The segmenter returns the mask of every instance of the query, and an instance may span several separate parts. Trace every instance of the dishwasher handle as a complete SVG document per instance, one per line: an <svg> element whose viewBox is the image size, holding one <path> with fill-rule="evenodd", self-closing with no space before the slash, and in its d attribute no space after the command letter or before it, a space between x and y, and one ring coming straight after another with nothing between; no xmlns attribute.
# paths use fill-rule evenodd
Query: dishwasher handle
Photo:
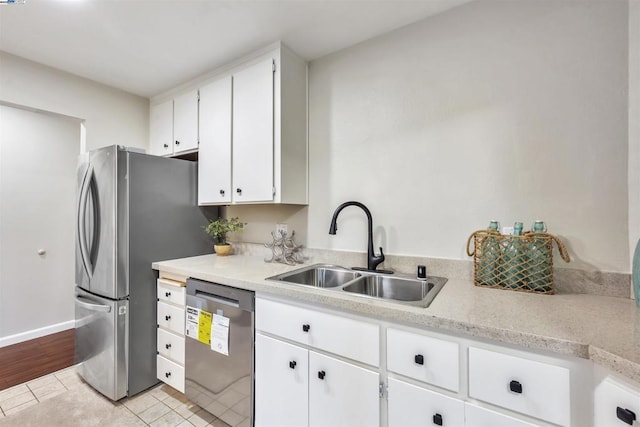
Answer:
<svg viewBox="0 0 640 427"><path fill-rule="evenodd" d="M187 295L208 300L245 311L253 312L255 303L254 292L220 284L191 278L187 278Z"/></svg>
<svg viewBox="0 0 640 427"><path fill-rule="evenodd" d="M200 290L195 290L195 297L201 298L221 304L237 308L241 308L240 307L239 301L232 299L224 297L225 296L216 295Z"/></svg>

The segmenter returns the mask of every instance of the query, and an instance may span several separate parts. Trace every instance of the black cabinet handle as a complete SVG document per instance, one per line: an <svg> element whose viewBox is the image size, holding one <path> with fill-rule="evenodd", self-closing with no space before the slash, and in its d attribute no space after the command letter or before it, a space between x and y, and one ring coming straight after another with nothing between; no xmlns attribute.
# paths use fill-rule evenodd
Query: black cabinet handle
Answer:
<svg viewBox="0 0 640 427"><path fill-rule="evenodd" d="M166 378L169 378L171 376L171 372L166 372L165 375Z"/></svg>
<svg viewBox="0 0 640 427"><path fill-rule="evenodd" d="M221 189L219 192L221 196L224 196L225 194L225 190Z"/></svg>
<svg viewBox="0 0 640 427"><path fill-rule="evenodd" d="M617 407L616 414L618 419L629 425L633 425L633 424L636 419L636 414L630 410L625 408Z"/></svg>
<svg viewBox="0 0 640 427"><path fill-rule="evenodd" d="M165 296L168 297L172 296L171 295L171 292L165 292Z"/></svg>
<svg viewBox="0 0 640 427"><path fill-rule="evenodd" d="M437 413L434 415L433 416L433 423L434 425L443 426L443 418L441 414Z"/></svg>
<svg viewBox="0 0 640 427"><path fill-rule="evenodd" d="M170 315L166 315L165 318L166 321L168 321L172 318L171 317Z"/></svg>
<svg viewBox="0 0 640 427"><path fill-rule="evenodd" d="M318 377L320 380L324 380L326 374L325 371L318 371Z"/></svg>
<svg viewBox="0 0 640 427"><path fill-rule="evenodd" d="M175 142L176 145L179 145L180 143L177 139Z"/></svg>
<svg viewBox="0 0 640 427"><path fill-rule="evenodd" d="M523 390L522 384L519 382L515 380L511 380L509 386L510 391L515 392L513 393L521 394Z"/></svg>
<svg viewBox="0 0 640 427"><path fill-rule="evenodd" d="M295 369L296 363L297 365L296 361L291 361L289 362L289 366L291 369Z"/></svg>
<svg viewBox="0 0 640 427"><path fill-rule="evenodd" d="M166 144L163 144L164 149L165 148L168 148L168 144L164 143Z"/></svg>
<svg viewBox="0 0 640 427"><path fill-rule="evenodd" d="M242 190L241 188L237 188L236 190L237 194L241 195L242 191Z"/></svg>
<svg viewBox="0 0 640 427"><path fill-rule="evenodd" d="M309 332L310 328L310 325L309 324L306 324L302 325L302 330L305 332Z"/></svg>
<svg viewBox="0 0 640 427"><path fill-rule="evenodd" d="M165 347L167 350L171 348L171 344L169 343L165 345Z"/></svg>
<svg viewBox="0 0 640 427"><path fill-rule="evenodd" d="M424 356L420 354L418 354L414 356L414 362L419 365L424 365Z"/></svg>

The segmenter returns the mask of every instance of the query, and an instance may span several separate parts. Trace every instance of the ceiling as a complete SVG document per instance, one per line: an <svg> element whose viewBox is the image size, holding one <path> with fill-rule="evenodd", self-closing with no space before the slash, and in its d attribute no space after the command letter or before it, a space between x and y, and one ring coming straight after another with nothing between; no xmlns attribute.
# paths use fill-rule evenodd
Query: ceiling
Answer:
<svg viewBox="0 0 640 427"><path fill-rule="evenodd" d="M279 40L307 60L312 60L464 3L470 0L357 0L353 1L331 0L290 0L286 1L254 0L26 0L25 4L0 5L0 50L145 97L151 97Z"/></svg>

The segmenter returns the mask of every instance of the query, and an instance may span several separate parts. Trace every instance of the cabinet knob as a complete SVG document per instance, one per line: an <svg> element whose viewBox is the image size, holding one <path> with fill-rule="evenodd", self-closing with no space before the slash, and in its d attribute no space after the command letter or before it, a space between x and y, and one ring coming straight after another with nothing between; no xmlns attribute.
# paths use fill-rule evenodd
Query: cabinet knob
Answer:
<svg viewBox="0 0 640 427"><path fill-rule="evenodd" d="M171 348L171 344L169 343L164 345L166 346L165 347L167 350Z"/></svg>
<svg viewBox="0 0 640 427"><path fill-rule="evenodd" d="M171 317L170 315L166 315L165 318L166 321L168 321L172 318Z"/></svg>
<svg viewBox="0 0 640 427"><path fill-rule="evenodd" d="M289 362L289 366L291 369L295 369L296 363L297 365L296 361L291 361Z"/></svg>
<svg viewBox="0 0 640 427"><path fill-rule="evenodd" d="M165 375L166 378L169 378L171 376L171 372L166 372Z"/></svg>
<svg viewBox="0 0 640 427"><path fill-rule="evenodd" d="M419 365L424 365L424 356L420 354L418 354L414 356L414 362Z"/></svg>
<svg viewBox="0 0 640 427"><path fill-rule="evenodd" d="M523 390L522 384L515 380L511 380L509 386L510 391L519 394L521 394Z"/></svg>
<svg viewBox="0 0 640 427"><path fill-rule="evenodd" d="M302 325L302 330L305 332L309 332L310 328L310 325L309 324L306 324Z"/></svg>
<svg viewBox="0 0 640 427"><path fill-rule="evenodd" d="M175 142L175 145L179 145L180 143L177 139Z"/></svg>
<svg viewBox="0 0 640 427"><path fill-rule="evenodd" d="M322 371L318 371L318 377L320 380L324 380L324 379L326 375L325 371L324 370Z"/></svg>
<svg viewBox="0 0 640 427"><path fill-rule="evenodd" d="M237 188L236 191L237 194L240 195L242 194L242 190L241 188Z"/></svg>
<svg viewBox="0 0 640 427"><path fill-rule="evenodd" d="M223 196L225 195L225 190L221 189L220 191L220 195Z"/></svg>
<svg viewBox="0 0 640 427"><path fill-rule="evenodd" d="M636 419L636 414L630 410L625 408L617 407L617 409L616 414L618 419L629 425L633 425L633 424Z"/></svg>
<svg viewBox="0 0 640 427"><path fill-rule="evenodd" d="M433 415L433 423L434 425L443 426L443 418L441 414L437 413Z"/></svg>
<svg viewBox="0 0 640 427"><path fill-rule="evenodd" d="M169 147L168 144L164 143L166 144L163 144L164 149L165 148L168 148Z"/></svg>
<svg viewBox="0 0 640 427"><path fill-rule="evenodd" d="M171 295L171 292L165 292L165 296L168 297L172 296Z"/></svg>

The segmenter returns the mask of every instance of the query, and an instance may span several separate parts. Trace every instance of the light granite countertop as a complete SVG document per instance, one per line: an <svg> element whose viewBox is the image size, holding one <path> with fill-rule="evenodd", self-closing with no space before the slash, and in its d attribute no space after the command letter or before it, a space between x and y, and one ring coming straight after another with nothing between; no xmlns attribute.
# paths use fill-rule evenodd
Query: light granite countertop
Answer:
<svg viewBox="0 0 640 427"><path fill-rule="evenodd" d="M152 263L154 269L181 276L196 278L254 291L322 305L362 315L418 327L436 328L454 333L477 337L528 348L589 359L634 381L640 382L640 313L631 299L584 294L541 295L475 287L470 280L450 279L428 308L419 308L386 301L359 297L347 293L264 280L265 278L301 267L265 262L262 257L245 255L218 257L214 254Z"/></svg>

